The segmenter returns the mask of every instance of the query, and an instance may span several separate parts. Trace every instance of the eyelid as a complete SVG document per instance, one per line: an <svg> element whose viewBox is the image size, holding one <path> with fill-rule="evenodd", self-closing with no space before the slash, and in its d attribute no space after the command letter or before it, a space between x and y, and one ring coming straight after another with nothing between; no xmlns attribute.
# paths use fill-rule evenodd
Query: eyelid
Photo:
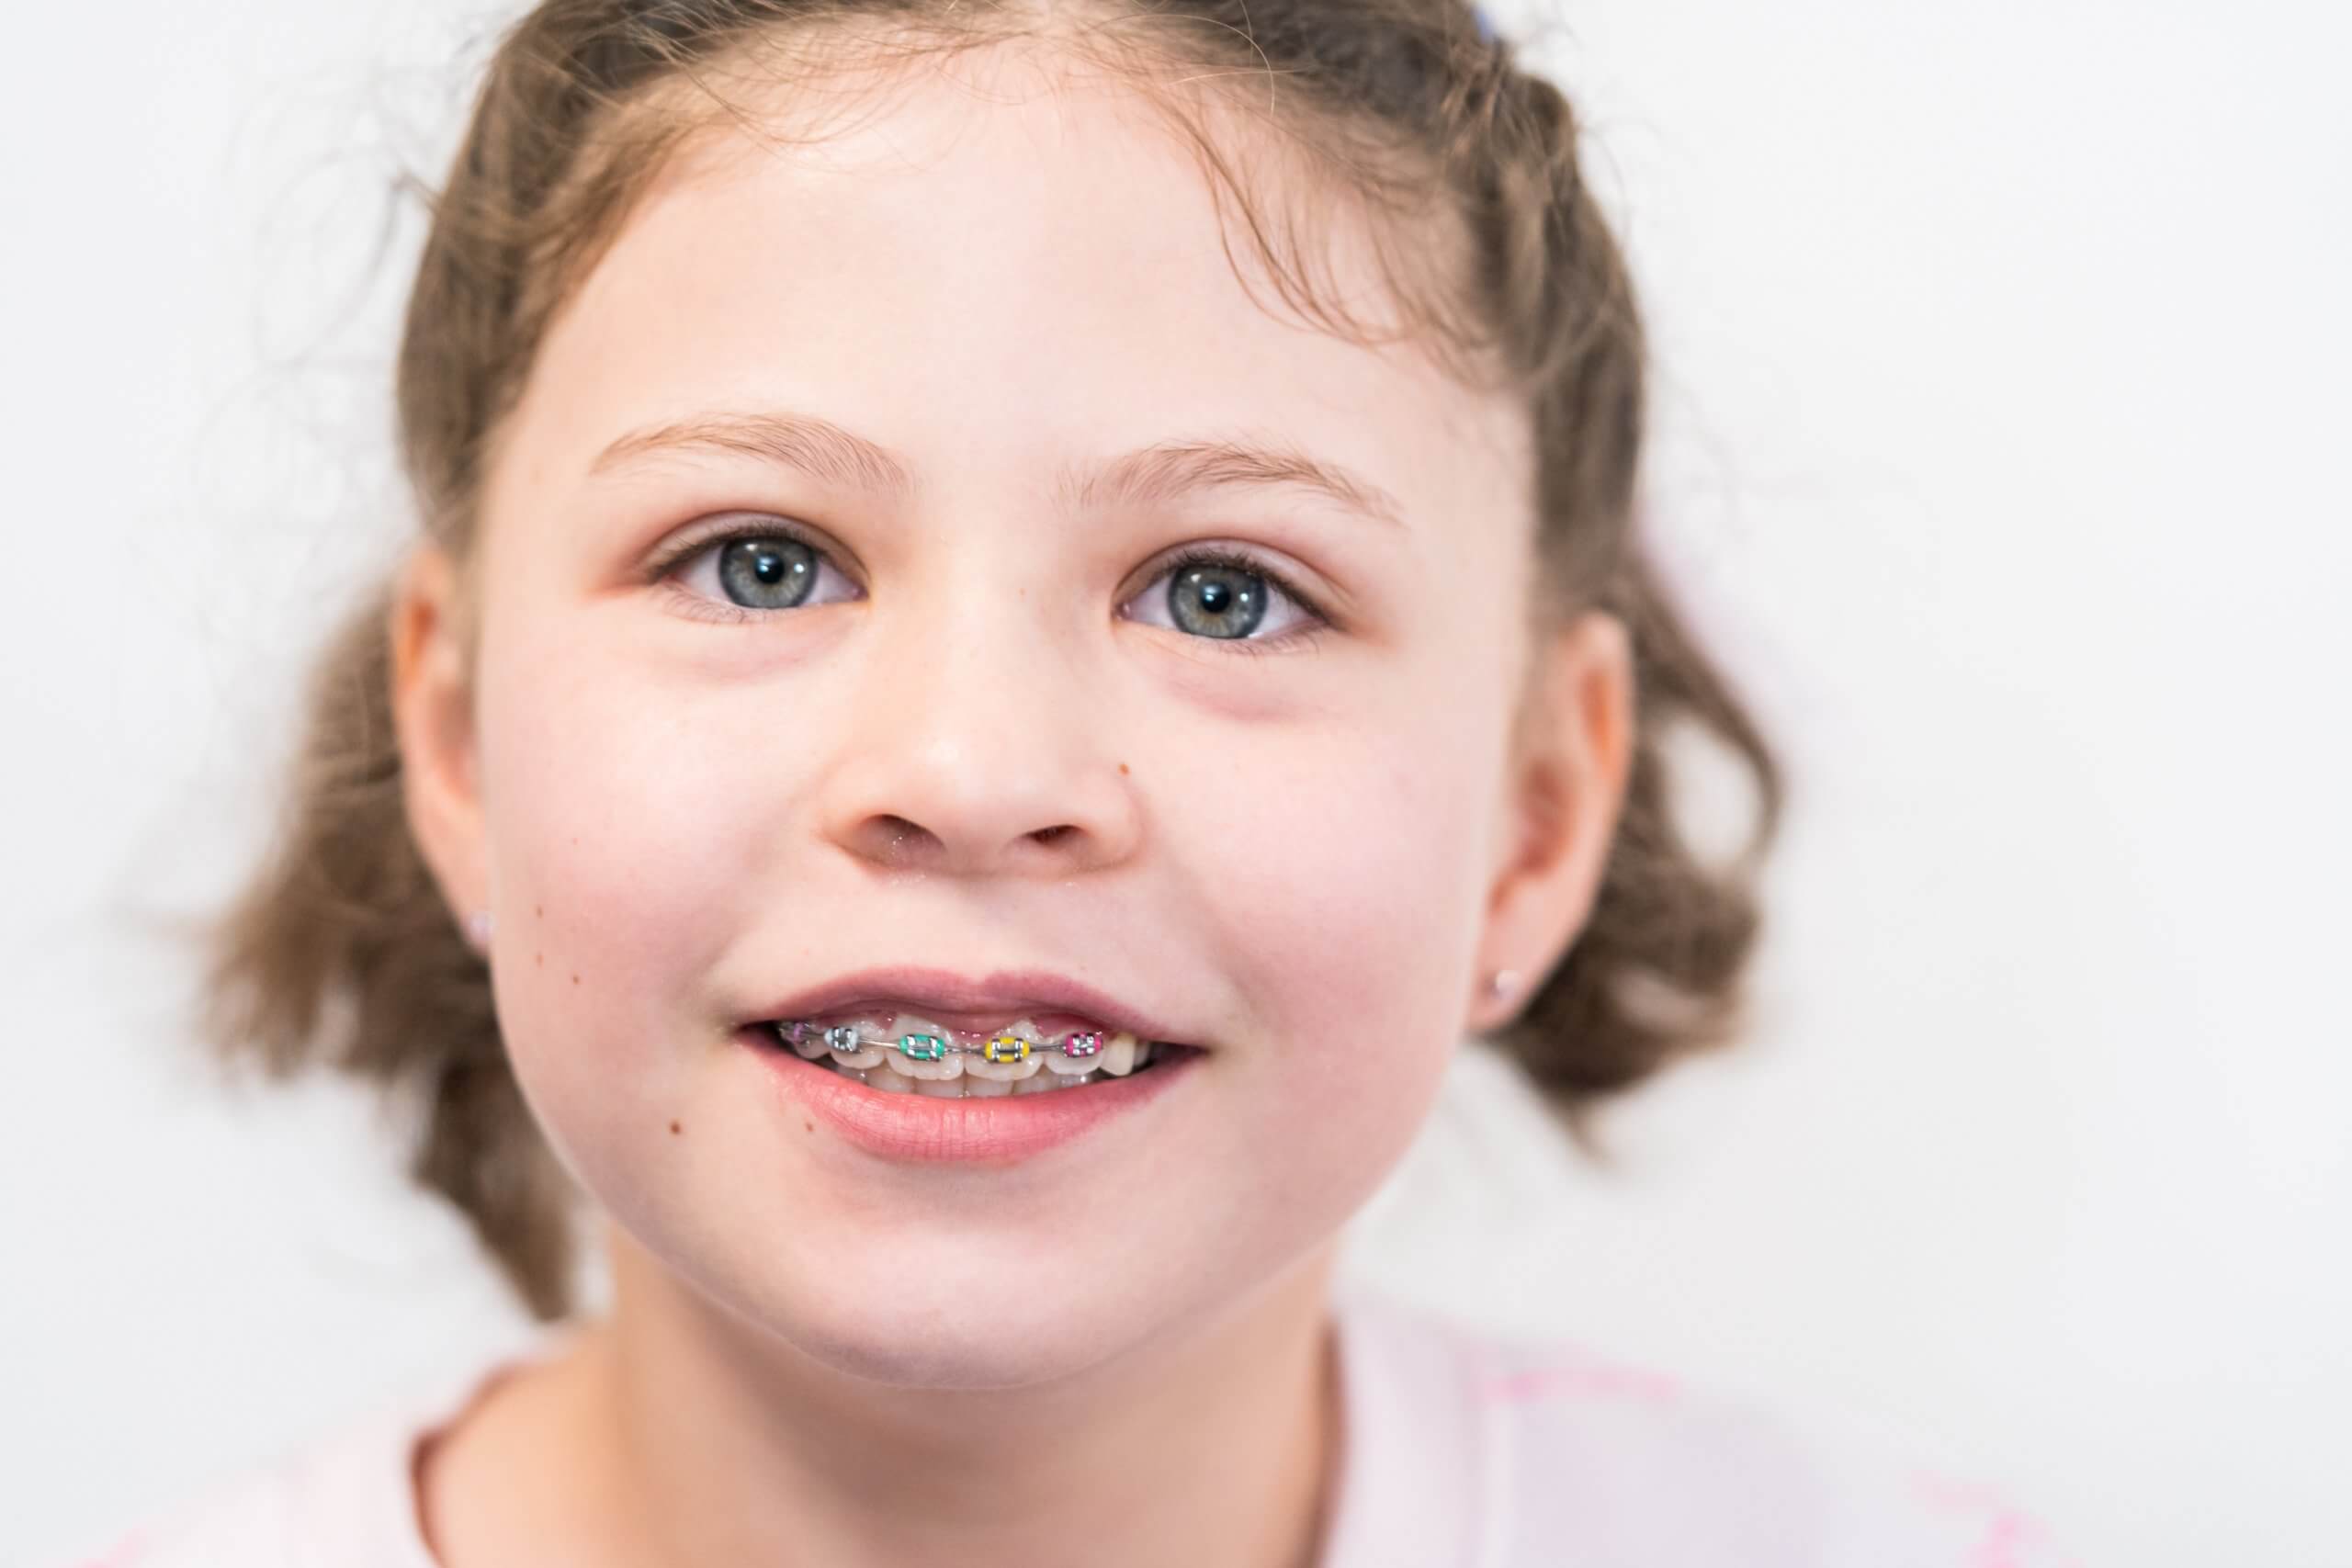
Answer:
<svg viewBox="0 0 2352 1568"><path fill-rule="evenodd" d="M1135 600L1147 588L1179 568L1206 564L1239 570L1260 577L1303 613L1305 624L1282 636L1261 638L1198 638L1223 647L1247 648L1256 652L1278 649L1335 626L1333 618L1323 609L1322 598L1297 586L1296 575L1248 547L1215 541L1194 541L1172 547L1137 576L1138 587L1121 600L1123 605Z"/></svg>
<svg viewBox="0 0 2352 1568"><path fill-rule="evenodd" d="M786 537L820 555L840 570L840 554L831 543L805 525L774 513L740 512L718 514L705 525L694 526L660 547L646 562L643 570L648 582L658 581L707 546L742 537Z"/></svg>
<svg viewBox="0 0 2352 1568"><path fill-rule="evenodd" d="M735 512L718 514L704 525L694 525L659 547L641 568L646 582L674 602L680 613L688 618L724 625L742 625L771 619L786 612L737 605L722 598L713 600L684 586L682 570L713 549L743 539L790 539L817 557L823 569L854 582L836 558L837 551L818 531L779 514L761 512ZM793 607L797 609L822 608L822 604Z"/></svg>

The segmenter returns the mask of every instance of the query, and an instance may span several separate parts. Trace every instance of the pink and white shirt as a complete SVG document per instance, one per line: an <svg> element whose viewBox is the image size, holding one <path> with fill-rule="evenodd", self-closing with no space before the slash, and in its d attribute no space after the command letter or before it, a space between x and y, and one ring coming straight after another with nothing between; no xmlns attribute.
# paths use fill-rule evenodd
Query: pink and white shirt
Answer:
<svg viewBox="0 0 2352 1568"><path fill-rule="evenodd" d="M1630 1368L1564 1342L1512 1341L1344 1285L1335 1296L1343 1393L1343 1444L1323 1568L2077 1568L2027 1516L1970 1487L1817 1441L1760 1409L1686 1391L1668 1375ZM420 1530L410 1462L418 1441L459 1414L488 1382L539 1348L468 1368L427 1390L370 1412L276 1462L255 1470L76 1568L439 1568Z"/></svg>

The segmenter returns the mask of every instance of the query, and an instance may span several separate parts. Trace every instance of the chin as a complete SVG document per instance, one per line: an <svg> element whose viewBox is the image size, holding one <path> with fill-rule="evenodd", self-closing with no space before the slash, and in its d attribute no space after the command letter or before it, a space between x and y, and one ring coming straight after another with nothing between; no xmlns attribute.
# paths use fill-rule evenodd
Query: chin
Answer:
<svg viewBox="0 0 2352 1568"><path fill-rule="evenodd" d="M897 1388L977 1391L1001 1390L1050 1384L1079 1375L1136 1347L1149 1337L1136 1333L1108 1308L1093 1318L1076 1309L1006 1319L944 1310L944 1303L910 1299L892 1310L842 1314L803 1301L779 1303L761 1326L809 1359L845 1376Z"/></svg>
<svg viewBox="0 0 2352 1568"><path fill-rule="evenodd" d="M869 1252L852 1265L849 1253L831 1251L833 1267L818 1269L831 1250L809 1249L789 1258L741 1259L713 1279L707 1263L673 1258L670 1269L684 1279L701 1278L700 1292L732 1317L819 1365L846 1376L893 1387L981 1391L1051 1384L1130 1353L1154 1337L1155 1325L1136 1303L1115 1292L1087 1292L1081 1281L1116 1278L1099 1258L1096 1270L1039 1269L1012 1249L922 1247L914 1245ZM1064 1269L1080 1260L1063 1255Z"/></svg>
<svg viewBox="0 0 2352 1568"><path fill-rule="evenodd" d="M803 1352L840 1373L879 1384L906 1389L981 1392L1040 1386L1059 1382L1091 1369L1098 1360L1079 1342L1058 1340L1033 1330L989 1333L970 1327L954 1327L896 1337L870 1331L799 1345Z"/></svg>

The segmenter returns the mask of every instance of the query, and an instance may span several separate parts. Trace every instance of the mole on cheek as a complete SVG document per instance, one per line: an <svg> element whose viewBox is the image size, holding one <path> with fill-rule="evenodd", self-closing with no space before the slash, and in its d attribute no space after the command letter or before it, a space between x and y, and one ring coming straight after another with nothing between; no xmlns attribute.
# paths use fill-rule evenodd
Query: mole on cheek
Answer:
<svg viewBox="0 0 2352 1568"><path fill-rule="evenodd" d="M813 1134L813 1122L804 1121L804 1132L809 1134Z"/></svg>
<svg viewBox="0 0 2352 1568"><path fill-rule="evenodd" d="M1119 771L1123 776L1129 773L1129 765L1123 761L1119 765Z"/></svg>
<svg viewBox="0 0 2352 1568"><path fill-rule="evenodd" d="M669 1122L669 1130L672 1134L678 1134L681 1131L681 1123L677 1121L673 1120Z"/></svg>

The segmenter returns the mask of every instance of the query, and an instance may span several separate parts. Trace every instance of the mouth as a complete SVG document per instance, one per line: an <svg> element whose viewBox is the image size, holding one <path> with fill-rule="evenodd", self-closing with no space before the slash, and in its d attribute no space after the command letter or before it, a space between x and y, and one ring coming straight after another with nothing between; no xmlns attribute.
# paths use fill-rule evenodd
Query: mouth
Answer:
<svg viewBox="0 0 2352 1568"><path fill-rule="evenodd" d="M808 1063L885 1095L914 1095L938 1099L994 1099L1062 1093L1150 1075L1202 1051L1183 1043L1138 1038L1132 1031L1110 1029L1090 1017L1065 1015L1025 1016L978 1028L933 1013L868 1009L811 1018L765 1021L747 1027L746 1033L761 1049L795 1055Z"/></svg>
<svg viewBox="0 0 2352 1568"><path fill-rule="evenodd" d="M909 1165L956 1162L992 1167L1036 1157L1112 1124L1142 1117L1197 1076L1189 1070L1210 1053L1187 1044L1148 1039L1082 1016L1059 1028L1046 1028L1054 1019L1024 1013L980 1031L954 1027L933 1013L866 1008L849 1016L772 1018L741 1026L737 1036L768 1066L793 1115L786 1131L813 1132L818 1122L869 1155Z"/></svg>
<svg viewBox="0 0 2352 1568"><path fill-rule="evenodd" d="M1079 1089L1159 1071L1203 1050L1182 1038L1182 1029L1069 977L1041 970L1002 971L977 979L943 970L904 965L862 971L774 1001L744 1031L763 1048L787 1053L879 1092L950 1099L1012 1098Z"/></svg>

